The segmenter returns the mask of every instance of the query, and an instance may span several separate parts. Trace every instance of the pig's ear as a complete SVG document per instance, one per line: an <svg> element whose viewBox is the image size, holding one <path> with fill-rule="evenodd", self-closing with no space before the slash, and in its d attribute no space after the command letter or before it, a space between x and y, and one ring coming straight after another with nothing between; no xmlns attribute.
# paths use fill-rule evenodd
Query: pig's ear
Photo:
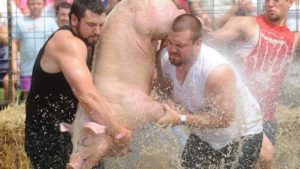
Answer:
<svg viewBox="0 0 300 169"><path fill-rule="evenodd" d="M59 125L61 133L62 132L67 132L71 133L72 129L72 125L67 123L60 123Z"/></svg>
<svg viewBox="0 0 300 169"><path fill-rule="evenodd" d="M94 122L88 122L84 124L84 128L89 130L93 132L95 134L101 134L105 133L105 128L107 127Z"/></svg>

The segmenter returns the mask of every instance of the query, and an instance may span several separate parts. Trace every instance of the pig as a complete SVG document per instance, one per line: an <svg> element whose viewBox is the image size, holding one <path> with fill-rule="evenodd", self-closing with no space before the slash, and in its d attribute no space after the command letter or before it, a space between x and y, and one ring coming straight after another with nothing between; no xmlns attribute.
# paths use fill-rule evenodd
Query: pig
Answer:
<svg viewBox="0 0 300 169"><path fill-rule="evenodd" d="M124 127L130 129L133 133L142 126L149 123L158 121L164 114L163 107L149 96L152 89L152 82L155 70L156 54L156 47L154 42L161 40L166 36L175 17L182 13L171 0L122 0L112 11L107 17L100 40L96 47L93 70L92 72L95 85L100 93L107 101L113 113ZM71 127L65 124L60 127L64 131L71 131L73 148L72 153L67 168L80 169L90 168L110 152L114 147L113 140L105 131L106 126L96 123L90 120L82 108L79 108L75 120Z"/></svg>

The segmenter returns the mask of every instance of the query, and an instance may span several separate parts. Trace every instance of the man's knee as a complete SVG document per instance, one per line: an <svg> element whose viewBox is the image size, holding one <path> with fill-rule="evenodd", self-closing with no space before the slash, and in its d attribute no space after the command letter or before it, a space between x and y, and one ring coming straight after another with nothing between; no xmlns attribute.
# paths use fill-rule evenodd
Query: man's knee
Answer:
<svg viewBox="0 0 300 169"><path fill-rule="evenodd" d="M265 134L264 133L263 140L260 156L262 161L272 161L275 156L275 148L274 146Z"/></svg>

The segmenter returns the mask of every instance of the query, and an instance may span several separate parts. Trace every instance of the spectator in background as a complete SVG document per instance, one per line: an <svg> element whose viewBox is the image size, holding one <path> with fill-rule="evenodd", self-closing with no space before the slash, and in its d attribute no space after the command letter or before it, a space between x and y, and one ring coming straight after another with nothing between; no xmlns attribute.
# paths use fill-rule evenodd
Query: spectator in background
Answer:
<svg viewBox="0 0 300 169"><path fill-rule="evenodd" d="M55 17L55 12L54 5L56 0L44 0L45 8L43 12L41 12L46 14L46 16L48 16ZM31 15L30 14L30 10L27 3L28 3L28 0L15 0L16 2L16 4L23 14L25 16Z"/></svg>
<svg viewBox="0 0 300 169"><path fill-rule="evenodd" d="M59 3L56 6L56 20L58 27L62 27L64 25L69 25L69 16L68 16L70 12L71 6L71 4L67 2L64 1Z"/></svg>
<svg viewBox="0 0 300 169"><path fill-rule="evenodd" d="M13 99L16 99L16 81L18 73L17 61L16 56L17 55L16 48L16 43L17 42L13 41L12 46L12 69L10 72L9 67L9 62L8 37L8 29L6 24L0 22L0 77L1 85L3 88L4 96L4 100L7 101L9 100L9 73L12 73L13 76L12 77L13 81L12 82L13 85L12 90L12 95Z"/></svg>
<svg viewBox="0 0 300 169"><path fill-rule="evenodd" d="M21 12L24 16L28 16L29 14L29 10L27 4L27 0L15 0L15 2L17 6L20 10Z"/></svg>
<svg viewBox="0 0 300 169"><path fill-rule="evenodd" d="M8 15L7 4L7 0L0 0L0 22L6 23L7 24ZM20 9L19 8L16 4L15 1L11 1L12 13L12 15L13 19L18 18L20 18L24 16ZM13 24L15 21L14 19Z"/></svg>
<svg viewBox="0 0 300 169"><path fill-rule="evenodd" d="M44 8L43 12L42 12L45 17L51 17L55 19L56 19L57 14L56 16L57 9L56 11L57 4L58 6L61 3L66 2L70 4L74 3L73 2L73 0L45 0L46 2L45 8Z"/></svg>
<svg viewBox="0 0 300 169"><path fill-rule="evenodd" d="M28 0L27 4L30 12L29 16L22 18L18 18L15 26L13 36L18 42L20 50L20 71L21 89L24 95L24 99L26 99L31 83L31 76L34 62L38 53L38 52L44 43L53 32L58 28L56 22L51 18L46 17L42 17L42 11L44 7L44 0Z"/></svg>

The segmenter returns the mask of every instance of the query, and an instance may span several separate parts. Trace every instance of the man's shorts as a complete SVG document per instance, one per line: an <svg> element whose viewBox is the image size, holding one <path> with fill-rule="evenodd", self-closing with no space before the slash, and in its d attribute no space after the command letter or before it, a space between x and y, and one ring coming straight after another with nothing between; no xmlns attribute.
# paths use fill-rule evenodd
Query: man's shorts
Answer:
<svg viewBox="0 0 300 169"><path fill-rule="evenodd" d="M21 90L25 92L29 92L31 84L31 76L22 76L20 77L21 81Z"/></svg>
<svg viewBox="0 0 300 169"><path fill-rule="evenodd" d="M193 134L190 135L185 146L182 156L183 161L182 166L187 169L218 168L222 168L229 169L233 168L252 169L255 165L259 157L260 152L263 138L263 132L258 134L250 135L249 136L241 137L239 141L233 141L224 147L218 150L213 149L209 144L201 139L197 136Z"/></svg>
<svg viewBox="0 0 300 169"><path fill-rule="evenodd" d="M276 139L276 135L278 127L278 122L275 120L271 120L273 121L264 121L263 126L263 131L265 135L266 135L273 145L275 145Z"/></svg>

